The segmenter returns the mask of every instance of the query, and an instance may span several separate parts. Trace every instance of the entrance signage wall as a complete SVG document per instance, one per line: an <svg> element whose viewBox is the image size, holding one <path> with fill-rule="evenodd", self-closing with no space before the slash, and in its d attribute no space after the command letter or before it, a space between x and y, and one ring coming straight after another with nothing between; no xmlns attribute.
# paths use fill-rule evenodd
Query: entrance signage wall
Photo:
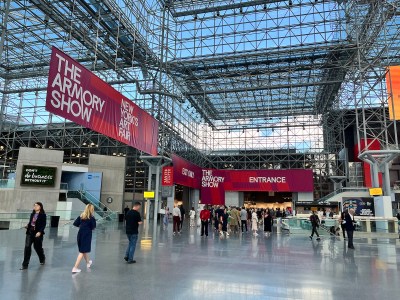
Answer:
<svg viewBox="0 0 400 300"><path fill-rule="evenodd" d="M158 127L158 121L134 103L76 61L53 46L51 56L46 101L46 110L50 112L119 141L140 150L153 155L157 155Z"/></svg>
<svg viewBox="0 0 400 300"><path fill-rule="evenodd" d="M313 173L311 169L270 170L229 170L203 169L191 163L176 155L171 155L174 171L174 183L202 190L201 191L201 204L225 204L225 191L262 191L285 192L313 192Z"/></svg>

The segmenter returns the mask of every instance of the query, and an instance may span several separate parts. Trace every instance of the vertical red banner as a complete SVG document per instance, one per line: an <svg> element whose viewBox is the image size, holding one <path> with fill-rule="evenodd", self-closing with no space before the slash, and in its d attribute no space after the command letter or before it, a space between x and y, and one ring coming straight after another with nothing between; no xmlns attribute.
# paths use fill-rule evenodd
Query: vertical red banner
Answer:
<svg viewBox="0 0 400 300"><path fill-rule="evenodd" d="M226 172L225 170L205 169L202 170L201 187L201 204L221 205L225 205L225 191L224 187Z"/></svg>
<svg viewBox="0 0 400 300"><path fill-rule="evenodd" d="M173 186L173 167L163 167L162 172L162 186Z"/></svg>

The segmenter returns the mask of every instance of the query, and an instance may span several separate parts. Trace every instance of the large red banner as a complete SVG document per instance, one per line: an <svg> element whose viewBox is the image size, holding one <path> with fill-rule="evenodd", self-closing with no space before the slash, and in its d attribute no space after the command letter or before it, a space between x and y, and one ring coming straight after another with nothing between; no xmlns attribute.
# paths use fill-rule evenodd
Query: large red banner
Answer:
<svg viewBox="0 0 400 300"><path fill-rule="evenodd" d="M264 191L287 192L312 192L314 187L313 184L313 171L310 169L290 169L286 170L225 170L225 177L224 188L228 191Z"/></svg>
<svg viewBox="0 0 400 300"><path fill-rule="evenodd" d="M200 189L201 185L201 178L202 170L199 166L195 165L184 159L174 154L171 155L173 165L174 175L174 183L193 188Z"/></svg>
<svg viewBox="0 0 400 300"><path fill-rule="evenodd" d="M176 155L171 155L173 166L174 177L173 179L174 183L201 190L201 203L206 204L225 204L225 191L264 191L287 192L313 192L313 171L310 169L269 170L227 170L203 169Z"/></svg>
<svg viewBox="0 0 400 300"><path fill-rule="evenodd" d="M225 204L225 191L264 191L287 192L313 192L313 174L312 170L299 169L285 170L224 170L202 169L201 196L201 201L205 204Z"/></svg>
<svg viewBox="0 0 400 300"><path fill-rule="evenodd" d="M70 57L53 46L51 58L46 101L46 110L57 115L100 133L152 155L157 155L158 129L158 121L134 103L105 82Z"/></svg>

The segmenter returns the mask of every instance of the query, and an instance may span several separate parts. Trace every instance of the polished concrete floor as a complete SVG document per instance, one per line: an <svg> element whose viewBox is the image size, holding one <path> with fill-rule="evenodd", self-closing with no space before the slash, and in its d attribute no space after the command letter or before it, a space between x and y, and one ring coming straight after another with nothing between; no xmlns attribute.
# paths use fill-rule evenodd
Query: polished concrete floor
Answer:
<svg viewBox="0 0 400 300"><path fill-rule="evenodd" d="M400 244L396 235L377 237L355 235L355 250L348 250L343 239L324 236L320 242L310 240L307 234L274 234L268 238L260 235L256 238L249 234L232 235L222 239L212 231L208 238L200 238L198 230L185 226L181 235L173 236L171 226L166 230L151 224L142 226L135 254L136 264L127 265L123 259L127 242L122 223L100 225L93 237L91 258L94 262L92 269L87 271L82 262L82 273L72 275L71 270L77 255L76 237L77 229L70 227L48 228L44 243L47 265L41 266L34 250L28 271L19 270L23 258L24 230L0 231L0 299L114 299L190 299L230 299L234 300L247 299L342 299L396 299L400 293Z"/></svg>

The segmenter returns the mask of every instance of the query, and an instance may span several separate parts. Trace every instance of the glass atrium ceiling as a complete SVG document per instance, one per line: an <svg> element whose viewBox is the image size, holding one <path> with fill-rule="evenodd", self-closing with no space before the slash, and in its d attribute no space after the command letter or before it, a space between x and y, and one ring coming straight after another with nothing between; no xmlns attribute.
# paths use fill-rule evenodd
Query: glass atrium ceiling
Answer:
<svg viewBox="0 0 400 300"><path fill-rule="evenodd" d="M74 0L58 1L36 0L5 0L0 3L0 21L6 29L1 32L0 49L0 94L2 98L0 130L11 130L20 125L46 125L67 121L57 116L51 115L44 109L51 46L55 46L78 61L158 119L162 126L159 144L171 151L169 139L182 140L204 152L227 149L292 149L302 152L320 152L327 148L326 142L336 144L336 140L326 140L326 130L340 125L326 124L324 116L338 109L353 109L364 105L375 107L387 98L384 79L386 66L399 63L399 28L398 5L396 1L317 0L237 0L233 1L161 0ZM341 145L330 148L340 149Z"/></svg>

